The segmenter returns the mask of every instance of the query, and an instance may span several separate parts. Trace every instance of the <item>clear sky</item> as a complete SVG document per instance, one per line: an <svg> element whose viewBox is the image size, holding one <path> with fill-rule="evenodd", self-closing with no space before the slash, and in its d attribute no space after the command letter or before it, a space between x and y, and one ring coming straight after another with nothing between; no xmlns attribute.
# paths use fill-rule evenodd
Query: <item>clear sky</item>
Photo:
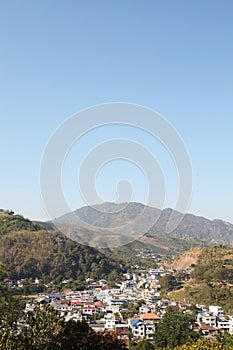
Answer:
<svg viewBox="0 0 233 350"><path fill-rule="evenodd" d="M41 158L47 142L54 131L68 117L82 109L97 104L117 101L130 102L150 107L166 118L180 134L189 152L193 168L193 194L189 212L211 218L219 218L233 222L233 75L233 4L232 0L158 1L119 0L93 1L24 1L9 0L0 2L0 110L1 126L0 130L1 164L0 208L9 208L32 219L47 219L40 195L39 175ZM73 196L79 159L79 150L87 152L88 147L109 137L127 136L135 140L141 137L134 131L119 127L108 130L98 135L98 131L83 140L79 147L74 147L67 159L64 171L64 187L73 209L82 205L81 199ZM101 170L97 178L98 192L107 200L115 200L115 194L112 188L114 181L127 175L135 181L136 193L132 199L145 202L146 181L135 167L122 161L117 166L117 173L113 162ZM167 177L168 193L167 206L173 206L177 177L171 175L169 162L157 143L158 158L164 165L164 172ZM145 137L144 142L151 145L150 140Z"/></svg>

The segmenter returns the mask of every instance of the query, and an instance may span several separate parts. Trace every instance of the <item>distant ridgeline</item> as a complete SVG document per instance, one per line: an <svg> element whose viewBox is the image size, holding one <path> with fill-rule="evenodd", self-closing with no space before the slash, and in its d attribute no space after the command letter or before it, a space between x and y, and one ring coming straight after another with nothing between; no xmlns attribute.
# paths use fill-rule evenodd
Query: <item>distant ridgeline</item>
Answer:
<svg viewBox="0 0 233 350"><path fill-rule="evenodd" d="M98 235L106 237L108 233L111 235L111 228L118 228L118 232L123 235L126 225L132 237L132 241L135 236L135 232L139 231L140 234L136 236L149 238L152 241L147 243L153 245L153 240L156 240L158 236L165 236L173 239L194 240L200 241L207 243L232 245L233 239L233 225L222 220L209 220L203 217L190 214L183 214L169 208L161 210L138 203L134 202L117 204L109 202L93 206L86 206L75 211L64 215L54 220L55 225L62 225L63 233L66 229L71 235L72 231L77 235L79 242L85 241L85 237L89 235L91 241L92 235L94 247L98 241ZM168 234L166 229L170 219L173 223L180 222L178 226L174 225L174 231ZM89 228L88 225L96 227L95 235L94 236ZM148 229L148 222L151 223L151 228ZM105 229L104 233L100 231L102 227Z"/></svg>
<svg viewBox="0 0 233 350"><path fill-rule="evenodd" d="M147 253L140 254L142 250L152 252L151 255L170 257L190 249L190 247L223 244L231 245L233 240L233 225L220 220L210 220L190 214L185 215L177 228L169 234L166 233L166 226L171 214L180 218L182 214L171 209L158 210L150 207L146 213L151 217L160 213L159 218L149 230L144 233L144 222L147 228L147 218L141 217L140 227L142 234L138 239L124 246L99 250L86 245L82 245L60 233L56 227L60 225L69 231L69 236L73 237L72 230L78 238L78 242L87 241L91 246L93 233L103 239L107 233L111 234L111 227L123 227L132 223L132 236L135 220L145 208L143 204L131 202L118 204L106 203L94 207L84 207L75 211L77 222L73 222L74 215L67 214L55 220L56 226L51 222L33 222L20 215L15 215L13 211L0 209L0 262L9 268L11 279L31 278L37 278L52 281L60 281L65 278L82 282L87 278L104 278L113 280L121 274L122 266L140 265L145 267L145 257ZM88 226L82 227L83 221L95 227L91 231ZM229 273L228 265L223 269ZM104 235L100 228L105 228Z"/></svg>

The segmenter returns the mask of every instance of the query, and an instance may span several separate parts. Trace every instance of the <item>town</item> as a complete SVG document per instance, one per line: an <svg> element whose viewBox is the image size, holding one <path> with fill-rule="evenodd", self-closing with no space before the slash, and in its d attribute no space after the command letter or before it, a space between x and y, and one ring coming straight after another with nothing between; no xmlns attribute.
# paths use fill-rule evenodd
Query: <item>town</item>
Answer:
<svg viewBox="0 0 233 350"><path fill-rule="evenodd" d="M66 287L70 280L62 280L64 287L62 292L58 292L52 282L45 286L50 291L28 296L25 309L25 315L29 312L33 312L36 305L44 306L49 305L62 317L67 321L86 321L95 332L110 332L115 334L117 338L123 341L128 345L130 338L136 342L142 339L147 339L152 342L158 326L168 309L175 310L183 314L191 314L195 311L195 318L190 327L200 335L208 339L213 339L220 332L227 332L233 335L233 315L227 313L218 305L192 305L188 302L181 302L170 297L168 293L164 293L163 289L160 283L164 278L175 275L176 271L170 268L166 268L160 258L157 264L157 268L139 269L139 266L132 266L134 272L125 272L122 279L113 286L108 285L108 281L104 279L96 280L88 278L86 281L87 287L83 290L73 290ZM23 285L24 281L17 281L15 286L13 281L6 278L4 282L10 288L17 287L19 290ZM20 329L27 326L26 319L22 318L16 326ZM189 267L182 271L186 277L193 271L193 267ZM36 285L40 284L38 277L33 283Z"/></svg>

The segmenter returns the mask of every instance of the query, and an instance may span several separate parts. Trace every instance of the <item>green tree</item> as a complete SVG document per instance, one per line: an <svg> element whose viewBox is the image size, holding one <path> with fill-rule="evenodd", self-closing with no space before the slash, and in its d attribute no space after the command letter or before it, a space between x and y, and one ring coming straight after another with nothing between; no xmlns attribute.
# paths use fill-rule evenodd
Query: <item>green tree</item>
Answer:
<svg viewBox="0 0 233 350"><path fill-rule="evenodd" d="M180 346L175 347L174 350L226 350L233 350L233 347L224 347L224 346L221 342L212 340L207 340L205 337L204 339L200 339L195 342L191 343L192 344L187 344Z"/></svg>
<svg viewBox="0 0 233 350"><path fill-rule="evenodd" d="M176 278L173 275L169 274L165 274L165 275L161 277L159 282L161 286L161 289L165 291L170 291L174 289L174 288L177 284Z"/></svg>
<svg viewBox="0 0 233 350"><path fill-rule="evenodd" d="M116 337L108 333L96 333L84 322L75 322L73 321L65 322L64 318L60 317L51 306L40 307L36 306L34 312L30 313L27 320L28 326L18 333L13 333L11 328L6 326L0 334L0 349L3 350L76 350L113 350L124 350L126 349L123 343L119 341Z"/></svg>
<svg viewBox="0 0 233 350"><path fill-rule="evenodd" d="M227 332L222 332L217 335L217 341L219 341L222 345L223 343L224 349L228 350L229 349L233 349L233 336Z"/></svg>
<svg viewBox="0 0 233 350"><path fill-rule="evenodd" d="M65 323L63 318L60 318L54 310L50 306L46 306L42 308L40 306L36 306L34 311L29 314L27 319L28 327L22 330L17 340L20 345L22 349L43 350L51 349L52 350L59 349L61 344L61 337L63 334L63 328Z"/></svg>
<svg viewBox="0 0 233 350"><path fill-rule="evenodd" d="M12 291L9 288L3 281L4 278L7 277L8 273L6 268L2 265L0 265L0 325L6 325L12 327L14 326L16 322L23 313L23 308L25 307L25 303L24 302L20 296L15 296Z"/></svg>
<svg viewBox="0 0 233 350"><path fill-rule="evenodd" d="M175 346L181 345L193 340L197 339L198 335L193 331L191 329L191 324L193 320L193 316L189 314L184 314L174 309L168 308L164 316L159 324L156 332L154 336L154 340L156 345L161 348L170 348L174 349Z"/></svg>
<svg viewBox="0 0 233 350"><path fill-rule="evenodd" d="M150 341L145 338L141 340L140 340L134 348L136 350L153 350L155 349L153 345L150 342Z"/></svg>

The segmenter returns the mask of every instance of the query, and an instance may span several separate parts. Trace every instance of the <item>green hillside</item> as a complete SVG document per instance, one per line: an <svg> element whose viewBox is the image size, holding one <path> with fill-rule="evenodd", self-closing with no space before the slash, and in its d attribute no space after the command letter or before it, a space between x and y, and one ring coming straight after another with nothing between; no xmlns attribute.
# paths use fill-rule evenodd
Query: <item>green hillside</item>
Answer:
<svg viewBox="0 0 233 350"><path fill-rule="evenodd" d="M36 224L18 215L8 214L5 213L0 216L0 231L1 235L0 248L0 262L9 269L10 279L35 278L37 277L47 281L51 280L60 282L63 279L71 279L83 282L87 277L95 278L107 278L112 275L115 276L122 272L118 263L109 259L102 253L96 249L78 244L65 236L55 231L49 231L44 229L38 224Z"/></svg>
<svg viewBox="0 0 233 350"><path fill-rule="evenodd" d="M9 212L1 210L0 211L0 236L1 236L13 231L25 230L30 231L37 231L41 229L42 228L39 224L31 222L30 220L25 218L21 215L14 215L11 211Z"/></svg>
<svg viewBox="0 0 233 350"><path fill-rule="evenodd" d="M170 296L180 300L192 303L198 303L208 305L215 304L222 306L227 311L233 312L233 247L216 247L201 248L199 254L195 268L191 275L191 279L185 283L183 288L170 294Z"/></svg>

